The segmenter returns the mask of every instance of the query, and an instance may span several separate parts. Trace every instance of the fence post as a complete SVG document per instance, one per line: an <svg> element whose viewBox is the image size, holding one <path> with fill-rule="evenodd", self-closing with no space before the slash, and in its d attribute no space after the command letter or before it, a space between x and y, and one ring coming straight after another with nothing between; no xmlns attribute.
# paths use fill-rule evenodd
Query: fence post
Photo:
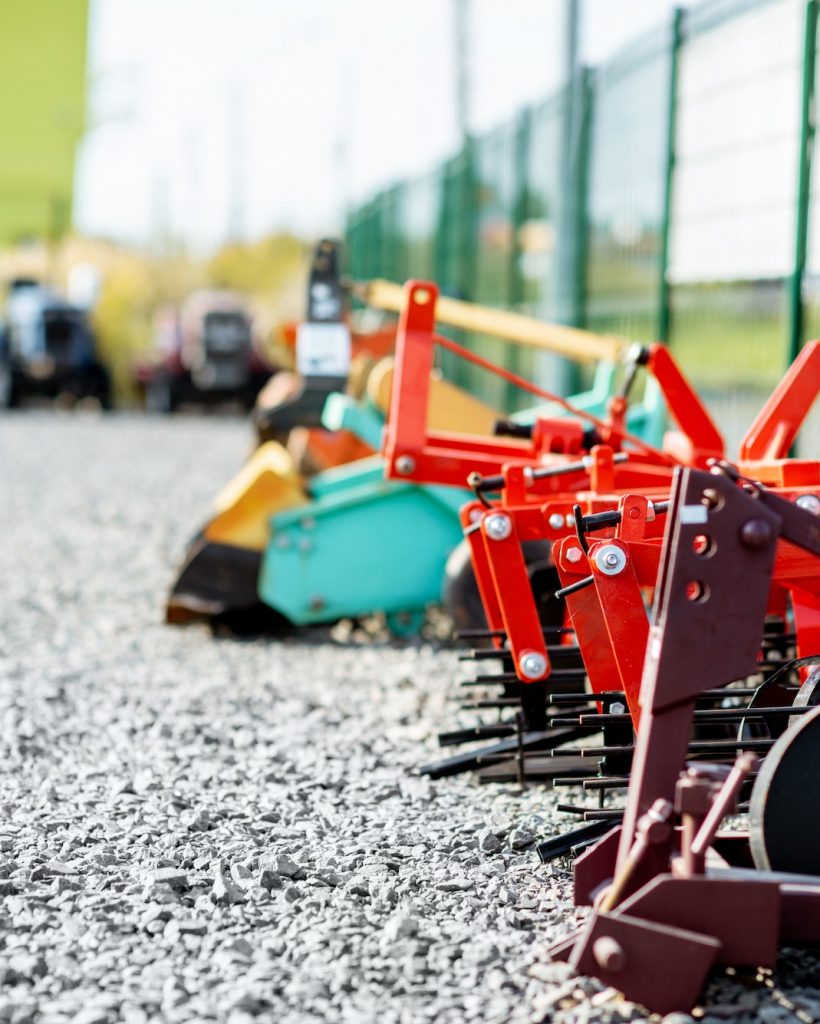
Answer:
<svg viewBox="0 0 820 1024"><path fill-rule="evenodd" d="M788 363L792 362L798 354L802 343L804 308L802 292L803 280L806 265L813 147L815 134L815 116L814 105L815 95L816 39L818 16L817 0L806 0L801 97L800 152L799 150L794 260L789 292L789 318Z"/></svg>
<svg viewBox="0 0 820 1024"><path fill-rule="evenodd" d="M447 293L449 284L448 247L450 239L450 209L452 188L453 160L448 158L440 167L438 174L437 215L434 233L434 252L433 256L434 268L433 278L438 285L442 293Z"/></svg>
<svg viewBox="0 0 820 1024"><path fill-rule="evenodd" d="M591 68L583 67L580 80L580 107L578 115L578 140L576 205L574 219L576 235L574 287L575 323L579 326L585 326L587 315L586 307L587 293L587 256L589 225L588 219L589 207L589 182L591 151L591 136L594 96L594 74Z"/></svg>
<svg viewBox="0 0 820 1024"><path fill-rule="evenodd" d="M676 138L679 58L682 36L683 9L675 8L672 15L672 28L668 93L666 150L665 161L665 173L659 268L659 285L657 339L665 344L669 343L671 310L670 305L670 287L668 275L671 221L676 154Z"/></svg>
<svg viewBox="0 0 820 1024"><path fill-rule="evenodd" d="M563 133L560 180L563 200L559 212L555 275L556 283L554 317L559 322L584 327L586 316L586 280L589 173L593 92L593 70L584 66L566 86L566 125ZM579 365L562 359L562 367L556 385L564 394L577 391L580 381Z"/></svg>
<svg viewBox="0 0 820 1024"><path fill-rule="evenodd" d="M524 300L524 282L521 264L522 255L521 236L521 229L528 216L528 179L531 112L528 107L520 112L515 135L513 179L514 183L511 216L511 238L508 293L510 306L514 309L520 308Z"/></svg>
<svg viewBox="0 0 820 1024"><path fill-rule="evenodd" d="M477 223L477 183L475 169L475 142L472 136L467 135L462 152L463 156L462 176L459 192L459 213L460 227L458 248L460 269L458 283L459 297L468 301L474 298L476 274Z"/></svg>

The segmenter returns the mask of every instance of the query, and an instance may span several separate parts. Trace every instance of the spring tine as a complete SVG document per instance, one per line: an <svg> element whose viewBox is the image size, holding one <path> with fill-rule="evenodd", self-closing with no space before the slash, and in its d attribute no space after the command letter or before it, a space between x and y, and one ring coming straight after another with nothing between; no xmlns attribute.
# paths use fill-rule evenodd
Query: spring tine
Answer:
<svg viewBox="0 0 820 1024"><path fill-rule="evenodd" d="M613 821L620 820L623 816L623 808L608 808L602 809L585 806L579 806L568 804L557 804L556 809L566 813L583 815L586 820L604 820Z"/></svg>
<svg viewBox="0 0 820 1024"><path fill-rule="evenodd" d="M575 856L610 830L612 826L610 822L598 820L542 842L536 846L536 850L542 863L548 863L561 857Z"/></svg>
<svg viewBox="0 0 820 1024"><path fill-rule="evenodd" d="M494 630L469 629L460 631L456 635L456 639L507 639L506 631L500 630ZM574 629L570 627L543 627L541 631L544 636L564 635L574 633Z"/></svg>
<svg viewBox="0 0 820 1024"><path fill-rule="evenodd" d="M750 719L765 719L774 717L804 714L814 708L808 707L783 706L785 707L776 707L744 708L745 707L702 710L695 710L694 715L695 720L703 723L718 722L738 722ZM628 714L606 714L591 713L580 715L576 722L559 720L554 720L554 724L568 725L575 724L593 726L607 722L627 722L632 717Z"/></svg>
<svg viewBox="0 0 820 1024"><path fill-rule="evenodd" d="M502 757L507 760L512 759L521 746L526 751L541 749L546 750L572 739L574 735L573 730L550 730L535 732L524 732L520 739L516 736L476 751L468 751L424 766L419 770L432 778L439 778L479 768L482 764L488 764Z"/></svg>
<svg viewBox="0 0 820 1024"><path fill-rule="evenodd" d="M469 728L448 732L443 732L438 735L439 746L452 746L475 741L506 737L515 734L515 724L508 722L500 722L493 724L482 724Z"/></svg>
<svg viewBox="0 0 820 1024"><path fill-rule="evenodd" d="M596 769L590 764L582 765L578 759L559 757L555 759L548 758L548 752L543 753L524 751L526 781L548 783L558 776L563 776L569 773L589 776ZM515 759L508 757L480 766L478 780L481 784L492 783L515 783L518 778L518 769Z"/></svg>
<svg viewBox="0 0 820 1024"><path fill-rule="evenodd" d="M512 660L512 651L508 649L478 648L463 652L458 656L458 660L463 662L498 659Z"/></svg>
<svg viewBox="0 0 820 1024"><path fill-rule="evenodd" d="M548 698L551 703L566 703L573 700L594 702L610 700L625 700L624 692L619 690L613 690L611 691L603 691L599 693L592 693L586 692L574 694L549 694Z"/></svg>
<svg viewBox="0 0 820 1024"><path fill-rule="evenodd" d="M753 751L770 749L775 741L770 739L754 739L750 740L733 740L695 741L690 744L689 749L690 754L728 754L740 749ZM586 747L561 751L561 753L576 755L582 757L598 757L603 755L627 753L634 751L634 744L629 745Z"/></svg>

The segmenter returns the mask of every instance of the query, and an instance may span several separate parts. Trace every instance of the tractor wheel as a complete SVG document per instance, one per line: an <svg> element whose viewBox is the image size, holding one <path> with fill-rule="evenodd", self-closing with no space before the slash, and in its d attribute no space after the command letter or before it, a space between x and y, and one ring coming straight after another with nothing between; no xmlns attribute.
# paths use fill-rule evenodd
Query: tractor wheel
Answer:
<svg viewBox="0 0 820 1024"><path fill-rule="evenodd" d="M73 386L78 403L84 403L88 400L95 401L102 410L110 410L112 406L112 392L110 375L107 369L100 363L93 363L81 375L77 375Z"/></svg>
<svg viewBox="0 0 820 1024"><path fill-rule="evenodd" d="M10 364L6 359L0 358L0 409L7 408L14 408L18 403L18 398L14 372Z"/></svg>
<svg viewBox="0 0 820 1024"><path fill-rule="evenodd" d="M170 377L163 375L152 378L146 385L145 398L145 407L148 412L166 415L172 414L176 408L176 398L174 386Z"/></svg>
<svg viewBox="0 0 820 1024"><path fill-rule="evenodd" d="M446 563L443 596L443 608L451 618L456 632L475 629L484 629L487 625L478 587L472 567L469 544L466 540L459 543L451 553ZM551 545L546 541L526 541L521 545L540 620L544 626L561 626L563 622L563 602L553 600L553 594L560 586L557 573L551 559Z"/></svg>
<svg viewBox="0 0 820 1024"><path fill-rule="evenodd" d="M443 595L443 607L452 620L454 631L458 633L466 630L486 628L487 624L477 583L472 566L469 543L464 539L452 551L446 562Z"/></svg>
<svg viewBox="0 0 820 1024"><path fill-rule="evenodd" d="M112 392L112 384L110 375L106 367L101 364L97 364L94 368L92 380L92 389L91 393L99 402L102 409L109 412L113 407Z"/></svg>

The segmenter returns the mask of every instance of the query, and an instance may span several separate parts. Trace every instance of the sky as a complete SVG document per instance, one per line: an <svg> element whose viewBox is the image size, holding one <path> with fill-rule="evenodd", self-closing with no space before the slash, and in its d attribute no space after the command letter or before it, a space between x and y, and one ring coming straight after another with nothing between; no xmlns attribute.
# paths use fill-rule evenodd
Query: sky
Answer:
<svg viewBox="0 0 820 1024"><path fill-rule="evenodd" d="M288 229L309 237L341 230L344 210L387 184L426 171L458 148L455 59L455 0L223 0L90 0L89 77L89 126L78 152L75 219L81 231L128 242L150 243L172 236L204 251L232 237L257 238L272 230ZM554 93L563 79L566 0L468 0L469 127L479 133L512 117L521 106ZM633 36L665 19L672 0L582 0L582 58L593 64L605 59Z"/></svg>

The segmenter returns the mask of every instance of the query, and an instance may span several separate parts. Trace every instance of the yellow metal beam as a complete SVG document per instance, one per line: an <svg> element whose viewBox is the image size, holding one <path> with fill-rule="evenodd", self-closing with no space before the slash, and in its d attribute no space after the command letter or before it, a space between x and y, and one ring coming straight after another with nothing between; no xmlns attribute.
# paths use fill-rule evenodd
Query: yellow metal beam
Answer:
<svg viewBox="0 0 820 1024"><path fill-rule="evenodd" d="M436 308L436 318L439 323L467 331L493 336L519 345L546 350L578 362L617 361L629 346L629 342L616 336L599 334L577 328L541 321L525 315L466 302L439 295ZM375 308L398 313L403 309L405 298L404 286L382 279L366 281L352 284L353 293L364 303Z"/></svg>

